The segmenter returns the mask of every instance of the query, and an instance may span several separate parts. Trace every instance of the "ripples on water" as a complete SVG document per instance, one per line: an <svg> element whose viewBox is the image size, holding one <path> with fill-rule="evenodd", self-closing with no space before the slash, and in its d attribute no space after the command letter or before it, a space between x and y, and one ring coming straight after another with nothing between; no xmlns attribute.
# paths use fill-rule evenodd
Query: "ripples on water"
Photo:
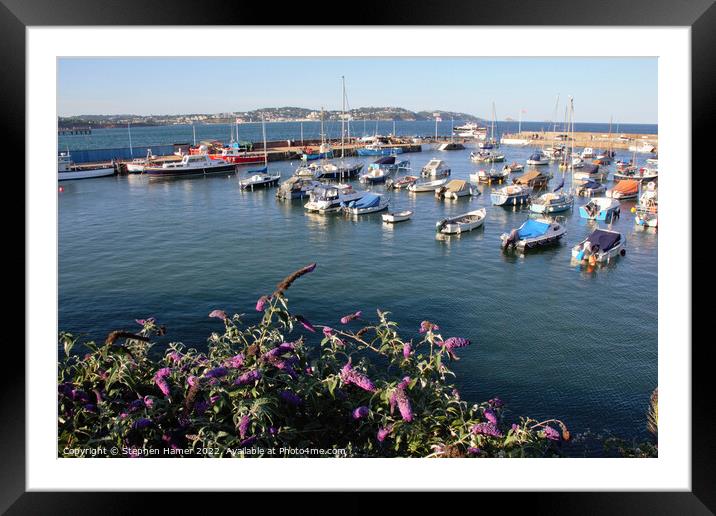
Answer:
<svg viewBox="0 0 716 516"><path fill-rule="evenodd" d="M271 290L285 274L314 260L319 264L316 272L296 282L288 293L292 307L314 322L336 325L341 314L360 309L369 317L378 308L391 311L408 338L415 335L421 319L432 319L441 325L444 336L466 336L474 342L454 365L463 399L482 400L495 396L503 398L514 415L563 418L574 432L608 428L628 437L643 436L648 396L657 384L657 236L654 230L636 230L630 210L634 202L623 202L621 219L613 226L627 236L627 254L606 267L590 270L570 265L570 248L597 226L579 217L577 206L587 201L578 197L573 211L565 213L566 235L559 245L522 255L501 253L498 236L524 222L529 210L491 207L488 185L479 187L483 195L457 201L439 201L430 193L391 192L391 211L415 210L413 220L395 225L383 225L379 213L356 218L305 213L302 201L277 202L274 191L241 192L236 175L201 178L157 181L139 175L63 183L64 192L59 195L59 327L100 340L110 329L133 328L135 317L154 316L169 328L168 338L203 347L208 334L222 326L206 316L215 307L255 317L254 300ZM436 239L434 224L439 219L485 206L488 213L484 228L455 237ZM445 159L452 169L452 178L465 178L480 167L470 163L469 150L407 154L416 172L433 156ZM531 149L503 147L508 162L526 159ZM280 162L271 167L288 177L298 163ZM551 164L556 179L561 172Z"/></svg>

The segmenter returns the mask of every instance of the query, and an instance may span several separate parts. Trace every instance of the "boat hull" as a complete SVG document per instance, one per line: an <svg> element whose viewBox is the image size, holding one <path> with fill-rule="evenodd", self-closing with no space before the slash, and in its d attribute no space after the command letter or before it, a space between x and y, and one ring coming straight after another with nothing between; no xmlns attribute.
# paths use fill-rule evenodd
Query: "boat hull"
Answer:
<svg viewBox="0 0 716 516"><path fill-rule="evenodd" d="M102 168L90 169L82 169L58 172L58 181L86 179L114 176L116 172L114 167L100 167Z"/></svg>
<svg viewBox="0 0 716 516"><path fill-rule="evenodd" d="M231 172L232 173L236 171L236 164L228 164L214 167L202 167L182 169L178 168L152 168L148 167L144 169L144 174L152 178L171 177L179 177L200 176Z"/></svg>
<svg viewBox="0 0 716 516"><path fill-rule="evenodd" d="M399 147L392 147L388 148L374 149L361 148L357 149L356 152L358 156L388 156L403 153L403 149Z"/></svg>
<svg viewBox="0 0 716 516"><path fill-rule="evenodd" d="M529 193L523 193L515 195L505 195L497 193L492 193L491 198L492 204L496 206L521 206L526 205L529 199Z"/></svg>

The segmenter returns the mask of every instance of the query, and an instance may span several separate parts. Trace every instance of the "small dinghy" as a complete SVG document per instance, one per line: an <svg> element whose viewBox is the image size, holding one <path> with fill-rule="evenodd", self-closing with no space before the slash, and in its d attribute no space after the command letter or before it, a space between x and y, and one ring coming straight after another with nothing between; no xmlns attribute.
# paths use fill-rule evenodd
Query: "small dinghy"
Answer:
<svg viewBox="0 0 716 516"><path fill-rule="evenodd" d="M382 214L382 218L383 222L390 223L396 223L409 220L413 216L413 211L405 210L405 211Z"/></svg>
<svg viewBox="0 0 716 516"><path fill-rule="evenodd" d="M473 190L467 181L463 180L451 180L445 185L435 189L435 194L436 198L448 200L451 199L455 200L461 197L473 195Z"/></svg>
<svg viewBox="0 0 716 516"><path fill-rule="evenodd" d="M640 186L640 182L632 179L633 180L623 180L618 183L611 189L606 191L605 196L611 198L621 200L636 199L639 193Z"/></svg>
<svg viewBox="0 0 716 516"><path fill-rule="evenodd" d="M508 179L510 174L510 170L509 167L503 167L503 169L499 171L492 167L489 171L484 170L480 170L469 175L471 181L477 183L485 183L489 184L493 183L501 183Z"/></svg>
<svg viewBox="0 0 716 516"><path fill-rule="evenodd" d="M587 262L591 265L608 262L617 256L624 256L626 253L626 239L621 233L614 231L602 229L596 229L584 240L576 245L572 249L572 258L579 263Z"/></svg>
<svg viewBox="0 0 716 516"><path fill-rule="evenodd" d="M589 180L576 187L576 192L578 196L587 197L593 197L601 194L606 191L606 187L600 183L595 181Z"/></svg>
<svg viewBox="0 0 716 516"><path fill-rule="evenodd" d="M491 192L491 200L493 205L500 206L518 206L527 204L530 194L531 188L519 185L508 185Z"/></svg>
<svg viewBox="0 0 716 516"><path fill-rule="evenodd" d="M528 219L518 228L513 230L509 233L504 233L500 236L502 249L509 249L511 248L523 251L527 249L553 244L560 240L566 232L565 227L557 222L551 222L545 219Z"/></svg>
<svg viewBox="0 0 716 516"><path fill-rule="evenodd" d="M415 193L424 192L434 192L438 188L446 184L448 180L445 178L432 181L420 182L415 182L408 186L408 190Z"/></svg>
<svg viewBox="0 0 716 516"><path fill-rule="evenodd" d="M529 165L537 165L535 166L544 165L548 165L550 161L548 156L546 156L543 152L539 151L534 153L527 159L526 163Z"/></svg>
<svg viewBox="0 0 716 516"><path fill-rule="evenodd" d="M486 217L486 208L481 208L481 209L469 212L455 217L443 219L436 223L436 232L443 234L458 234L466 232L482 226Z"/></svg>
<svg viewBox="0 0 716 516"><path fill-rule="evenodd" d="M342 204L343 211L352 215L361 215L381 211L388 208L388 200L383 195L370 193L357 200Z"/></svg>
<svg viewBox="0 0 716 516"><path fill-rule="evenodd" d="M500 162L505 161L505 155L497 152L485 151L476 152L471 153L470 157L471 161L476 162Z"/></svg>
<svg viewBox="0 0 716 516"><path fill-rule="evenodd" d="M503 171L507 170L511 173L522 172L524 169L524 165L521 164L516 162L513 162L503 167Z"/></svg>
<svg viewBox="0 0 716 516"><path fill-rule="evenodd" d="M399 190L408 187L417 181L419 178L416 176L407 175L409 176L403 176L399 178L388 178L385 183L387 189Z"/></svg>
<svg viewBox="0 0 716 516"><path fill-rule="evenodd" d="M591 220L604 221L610 223L616 218L619 218L620 214L620 202L617 200L604 197L590 199L588 203L579 208L580 216L583 218Z"/></svg>

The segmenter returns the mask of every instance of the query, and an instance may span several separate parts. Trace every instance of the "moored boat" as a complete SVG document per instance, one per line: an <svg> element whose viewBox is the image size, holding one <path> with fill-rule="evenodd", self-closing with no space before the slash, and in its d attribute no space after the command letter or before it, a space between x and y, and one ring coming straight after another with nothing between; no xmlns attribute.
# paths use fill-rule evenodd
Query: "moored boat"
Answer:
<svg viewBox="0 0 716 516"><path fill-rule="evenodd" d="M493 205L500 206L520 206L528 204L531 189L529 187L515 184L505 186L491 192L491 200Z"/></svg>
<svg viewBox="0 0 716 516"><path fill-rule="evenodd" d="M502 249L507 249L512 248L523 251L527 249L548 245L558 242L566 233L566 229L562 224L544 219L528 219L518 228L514 229L509 233L504 233L500 236Z"/></svg>
<svg viewBox="0 0 716 516"><path fill-rule="evenodd" d="M486 208L481 208L458 216L442 219L436 223L436 232L443 234L460 234L477 228L482 226L486 217Z"/></svg>
<svg viewBox="0 0 716 516"><path fill-rule="evenodd" d="M357 200L340 203L344 212L353 215L361 215L381 211L388 208L389 200L383 195L371 193L368 193Z"/></svg>
<svg viewBox="0 0 716 516"><path fill-rule="evenodd" d="M619 182L611 189L606 191L605 196L611 198L621 200L636 199L639 193L640 186L640 182L632 179L633 180L623 180Z"/></svg>
<svg viewBox="0 0 716 516"><path fill-rule="evenodd" d="M419 178L416 176L407 175L395 179L391 178L386 179L385 186L389 189L399 190L408 187L417 181Z"/></svg>
<svg viewBox="0 0 716 516"><path fill-rule="evenodd" d="M580 170L573 173L574 180L579 181L586 181L590 180L599 182L607 179L608 172L605 172L605 169L601 169L599 165L593 164L584 164Z"/></svg>
<svg viewBox="0 0 716 516"><path fill-rule="evenodd" d="M237 165L232 163L228 163L222 160L212 160L205 154L184 155L180 162L168 162L164 163L160 166L146 166L143 173L152 178L169 177L178 177L204 175L219 173L235 172Z"/></svg>
<svg viewBox="0 0 716 516"><path fill-rule="evenodd" d="M604 197L596 197L598 198L593 198L586 204L579 208L580 216L583 218L591 220L604 221L610 223L616 218L619 218L620 214L620 202L617 200Z"/></svg>
<svg viewBox="0 0 716 516"><path fill-rule="evenodd" d="M622 234L616 231L601 229L595 229L587 238L573 247L571 254L573 260L579 263L586 262L592 265L607 262L619 255L624 256L626 253L626 239Z"/></svg>
<svg viewBox="0 0 716 516"><path fill-rule="evenodd" d="M469 183L464 180L451 180L446 184L436 189L435 194L436 198L441 199L457 199L461 197L473 195L473 191Z"/></svg>
<svg viewBox="0 0 716 516"><path fill-rule="evenodd" d="M434 192L436 188L440 187L447 183L448 179L447 178L444 178L431 181L418 181L414 182L408 186L408 190L415 193Z"/></svg>
<svg viewBox="0 0 716 516"><path fill-rule="evenodd" d="M452 142L447 142L440 144L437 148L437 150L441 151L445 151L458 150L464 149L464 145L462 143Z"/></svg>
<svg viewBox="0 0 716 516"><path fill-rule="evenodd" d="M578 196L587 197L592 197L603 194L606 190L606 187L600 183L595 181L588 180L581 184L575 186L575 191Z"/></svg>
<svg viewBox="0 0 716 516"><path fill-rule="evenodd" d="M549 181L550 177L536 170L531 170L512 180L517 185L527 186L533 189L537 189L546 187Z"/></svg>
<svg viewBox="0 0 716 516"><path fill-rule="evenodd" d="M362 191L355 191L350 184L337 184L333 185L324 185L313 188L309 194L309 200L303 207L310 212L326 213L340 210L342 203L347 203L361 198L369 192Z"/></svg>
<svg viewBox="0 0 716 516"><path fill-rule="evenodd" d="M272 174L268 173L267 167L250 172L251 175L240 180L239 181L239 186L243 189L253 190L255 189L272 187L278 185L281 176L280 173Z"/></svg>
<svg viewBox="0 0 716 516"><path fill-rule="evenodd" d="M485 151L478 152L471 152L470 157L471 161L476 162L501 162L505 161L505 155L497 152Z"/></svg>
<svg viewBox="0 0 716 516"><path fill-rule="evenodd" d="M469 175L470 181L477 183L501 183L509 179L510 171L509 167L504 167L499 171L492 167L489 171L482 169Z"/></svg>
<svg viewBox="0 0 716 516"><path fill-rule="evenodd" d="M72 162L69 152L58 154L58 181L95 178L111 176L115 175L116 171L113 165L103 166L90 166L84 167L76 165Z"/></svg>
<svg viewBox="0 0 716 516"><path fill-rule="evenodd" d="M286 200L299 199L308 196L315 187L323 185L321 183L310 178L295 176L293 176L288 179L279 185L279 188L276 193L277 199Z"/></svg>
<svg viewBox="0 0 716 516"><path fill-rule="evenodd" d="M396 223L406 221L410 219L413 215L413 211L409 210L404 211L387 213L382 215L382 220L387 223Z"/></svg>
<svg viewBox="0 0 716 516"><path fill-rule="evenodd" d="M531 155L526 161L527 165L536 165L534 166L548 165L550 161L548 156L546 156L542 151L537 151Z"/></svg>
<svg viewBox="0 0 716 516"><path fill-rule="evenodd" d="M563 192L551 192L541 195L530 203L530 210L534 213L544 213L542 214L556 213L566 211L572 208L574 203L574 199L573 195Z"/></svg>
<svg viewBox="0 0 716 516"><path fill-rule="evenodd" d="M421 176L426 177L436 178L447 177L451 174L451 169L447 166L443 160L437 159L432 159L421 169Z"/></svg>

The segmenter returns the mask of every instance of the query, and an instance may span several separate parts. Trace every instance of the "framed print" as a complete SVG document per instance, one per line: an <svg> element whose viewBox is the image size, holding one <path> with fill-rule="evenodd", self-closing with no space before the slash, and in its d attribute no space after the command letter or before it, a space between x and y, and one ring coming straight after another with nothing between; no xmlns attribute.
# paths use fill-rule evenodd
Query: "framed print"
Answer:
<svg viewBox="0 0 716 516"><path fill-rule="evenodd" d="M26 347L8 349L14 368L3 377L3 509L10 513L99 511L124 491L548 491L523 503L574 513L585 504L598 511L710 513L714 508L713 453L702 414L708 413L707 352L691 344L692 161L706 147L691 144L692 135L705 134L711 108L714 8L708 0L671 8L670 3L563 2L483 8L460 2L448 9L416 4L385 6L379 24L361 8L344 22L297 23L297 11L256 6L134 3L7 1L3 5L5 113L18 149L24 128L26 212ZM245 25L247 18L273 25Z"/></svg>

